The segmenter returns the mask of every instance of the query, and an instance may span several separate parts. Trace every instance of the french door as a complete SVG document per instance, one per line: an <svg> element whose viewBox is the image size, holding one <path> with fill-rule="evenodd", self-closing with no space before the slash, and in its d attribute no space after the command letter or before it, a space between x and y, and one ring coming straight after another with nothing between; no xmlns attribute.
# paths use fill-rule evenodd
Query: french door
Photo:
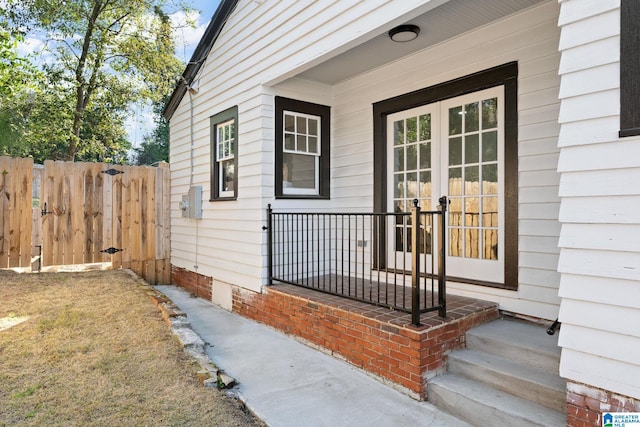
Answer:
<svg viewBox="0 0 640 427"><path fill-rule="evenodd" d="M387 204L396 212L409 212L414 199L418 200L422 210L436 210L439 196L447 195L450 202L447 215L447 275L476 281L504 282L504 90L502 85L492 88L387 115L387 173L388 197ZM411 251L410 232L411 225L406 218L396 217L391 226L393 236L387 240L392 263L405 262ZM431 233L431 223L423 224L421 232L427 238ZM420 251L428 252L432 249L424 244Z"/></svg>

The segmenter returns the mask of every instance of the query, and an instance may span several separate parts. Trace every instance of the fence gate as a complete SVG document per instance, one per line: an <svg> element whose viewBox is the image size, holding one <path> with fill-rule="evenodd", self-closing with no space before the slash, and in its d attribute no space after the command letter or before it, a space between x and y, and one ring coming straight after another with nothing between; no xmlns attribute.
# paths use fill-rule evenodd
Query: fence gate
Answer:
<svg viewBox="0 0 640 427"><path fill-rule="evenodd" d="M166 284L170 283L169 236L169 169L166 163L157 167L113 165L109 164L54 161L46 161L44 166L34 167L30 160L0 157L0 172L5 171L0 180L0 207L2 214L0 221L0 268L13 268L55 270L55 266L95 263L112 263L112 268L129 268L152 284Z"/></svg>

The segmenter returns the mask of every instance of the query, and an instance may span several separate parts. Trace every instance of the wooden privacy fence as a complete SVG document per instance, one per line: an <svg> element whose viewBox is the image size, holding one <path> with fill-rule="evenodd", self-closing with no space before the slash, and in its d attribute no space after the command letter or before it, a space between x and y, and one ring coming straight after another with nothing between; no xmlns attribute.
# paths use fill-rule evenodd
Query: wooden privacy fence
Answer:
<svg viewBox="0 0 640 427"><path fill-rule="evenodd" d="M32 211L32 185L33 161L29 159L24 159L4 157L0 157L0 268L18 267L29 266L31 261Z"/></svg>
<svg viewBox="0 0 640 427"><path fill-rule="evenodd" d="M47 269L53 266L99 263L110 263L112 268L129 268L153 284L166 284L170 283L169 252L169 169L165 163L157 167L125 166L96 163L80 163L56 161L46 161L43 167L28 165L29 160L1 157L0 168L5 182L3 195L0 238L0 268ZM17 200L6 208L5 198Z"/></svg>

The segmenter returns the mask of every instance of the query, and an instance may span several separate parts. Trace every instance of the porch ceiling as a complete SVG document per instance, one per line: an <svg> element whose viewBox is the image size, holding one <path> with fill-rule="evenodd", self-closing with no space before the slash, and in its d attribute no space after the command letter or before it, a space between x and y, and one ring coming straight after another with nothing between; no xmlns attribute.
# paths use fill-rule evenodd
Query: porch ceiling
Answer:
<svg viewBox="0 0 640 427"><path fill-rule="evenodd" d="M396 43L390 40L385 30L379 35L298 75L298 77L328 84L333 84L426 48L532 6L546 0L451 0L422 15L405 23L419 26L421 30L419 37L413 41L405 43Z"/></svg>

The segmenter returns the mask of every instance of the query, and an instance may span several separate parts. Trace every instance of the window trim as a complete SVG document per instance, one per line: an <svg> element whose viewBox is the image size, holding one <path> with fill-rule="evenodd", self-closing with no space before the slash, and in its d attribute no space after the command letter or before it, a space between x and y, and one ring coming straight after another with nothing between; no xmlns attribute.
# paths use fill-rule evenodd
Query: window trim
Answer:
<svg viewBox="0 0 640 427"><path fill-rule="evenodd" d="M412 92L377 102L373 104L374 142L374 210L378 212L387 212L387 139L386 119L389 114L452 98L497 86L504 86L505 123L504 128L504 172L505 178L504 189L505 223L504 248L505 258L504 283L495 283L448 276L448 280L464 283L468 283L517 291L518 285L518 114L518 86L518 63L515 61ZM381 230L376 239L374 253L385 253L381 249L386 248L385 236ZM386 263L384 254L374 261L375 268L384 268Z"/></svg>
<svg viewBox="0 0 640 427"><path fill-rule="evenodd" d="M620 125L619 138L640 135L640 77L640 56L636 55L640 48L640 25L637 18L640 14L640 1L622 0L620 12Z"/></svg>
<svg viewBox="0 0 640 427"><path fill-rule="evenodd" d="M274 189L275 197L279 199L330 199L330 107L299 100L276 96L275 101L275 148L274 177ZM284 111L296 114L320 117L319 141L320 155L308 153L296 153L303 155L312 155L317 159L316 178L316 184L317 190L310 194L305 191L293 193L286 193L283 188L283 163L285 151L284 146Z"/></svg>
<svg viewBox="0 0 640 427"><path fill-rule="evenodd" d="M238 107L234 106L210 117L211 142L210 159L211 163L210 172L210 202L219 201L237 200L238 192L238 137L239 133L238 118ZM234 171L235 177L233 190L228 192L232 195L221 194L220 187L220 162L230 160L228 159L218 160L217 152L218 148L217 133L218 125L225 124L232 120L234 121L234 133L233 156Z"/></svg>

